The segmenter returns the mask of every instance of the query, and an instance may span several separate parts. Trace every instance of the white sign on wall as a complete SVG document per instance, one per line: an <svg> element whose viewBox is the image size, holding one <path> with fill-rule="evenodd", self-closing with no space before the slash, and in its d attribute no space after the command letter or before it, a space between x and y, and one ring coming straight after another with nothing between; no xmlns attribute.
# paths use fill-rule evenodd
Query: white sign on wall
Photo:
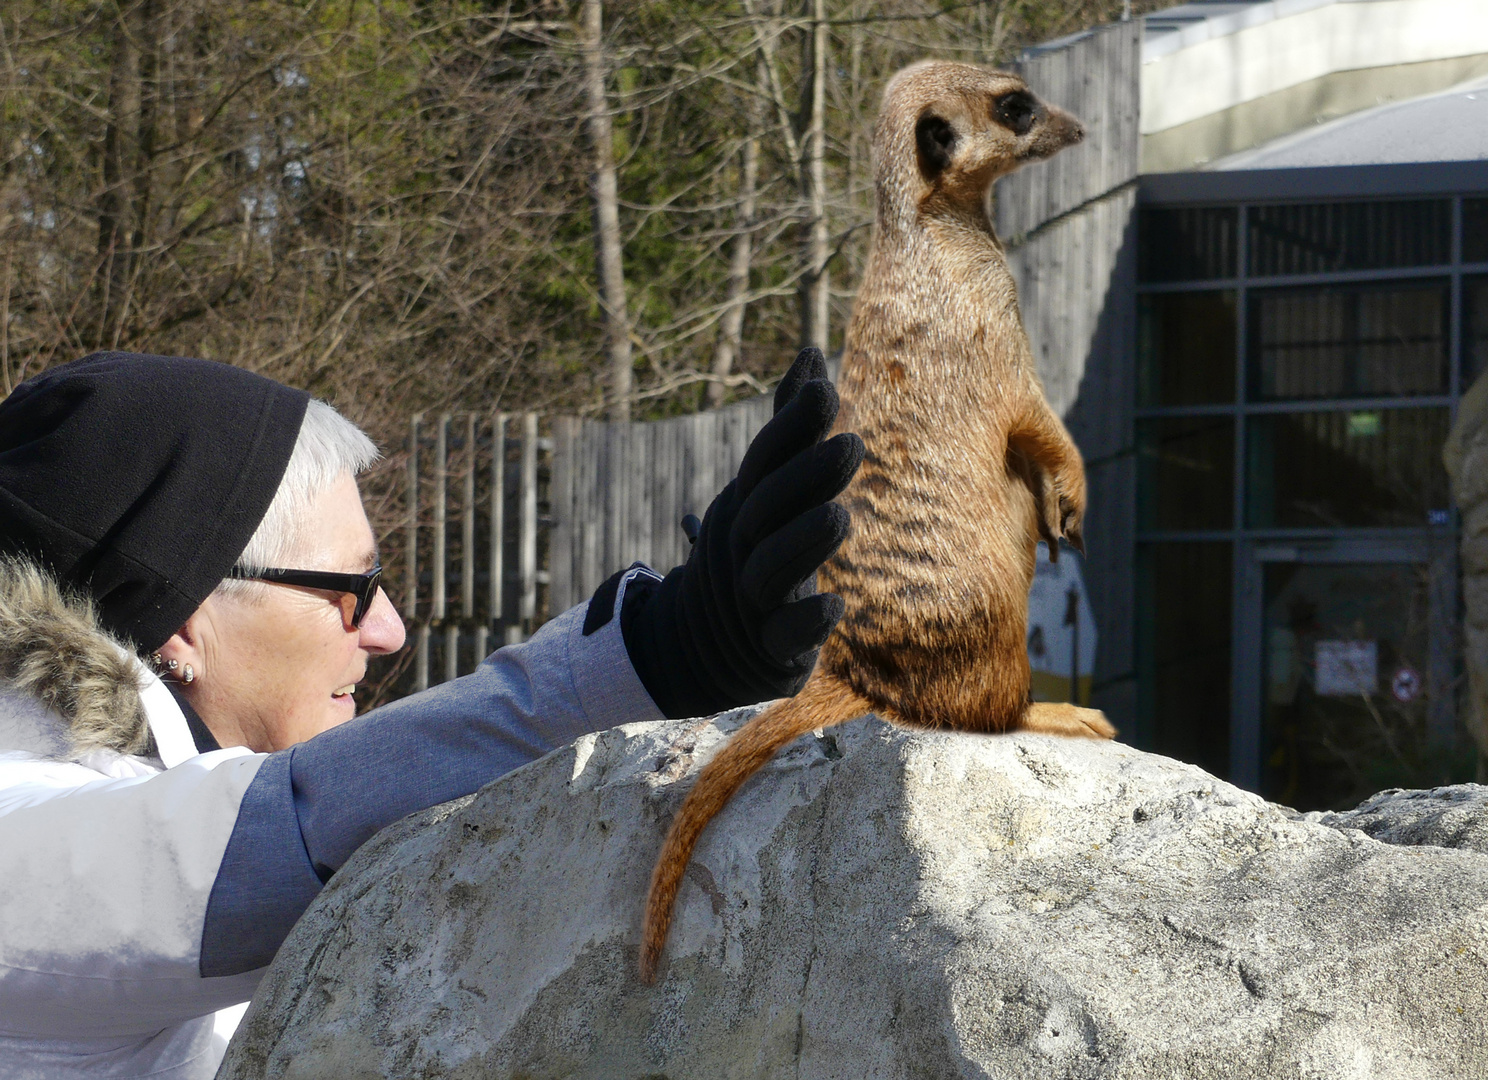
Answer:
<svg viewBox="0 0 1488 1080"><path fill-rule="evenodd" d="M1056 564L1049 561L1045 544L1039 543L1034 578L1030 591L1027 641L1035 700L1088 701L1090 679L1093 673L1097 642L1097 632L1081 571L1081 560L1075 552L1065 549ZM1074 691L1071 686L1071 672L1078 674Z"/></svg>
<svg viewBox="0 0 1488 1080"><path fill-rule="evenodd" d="M1373 640L1317 640L1315 650L1315 692L1320 696L1355 696L1375 693L1378 688L1377 668L1378 664L1377 642Z"/></svg>

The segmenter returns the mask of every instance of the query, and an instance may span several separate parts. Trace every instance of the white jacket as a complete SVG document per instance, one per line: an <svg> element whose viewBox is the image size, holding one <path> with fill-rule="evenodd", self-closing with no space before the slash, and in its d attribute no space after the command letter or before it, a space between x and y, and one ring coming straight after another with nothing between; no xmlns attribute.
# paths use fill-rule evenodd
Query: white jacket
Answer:
<svg viewBox="0 0 1488 1080"><path fill-rule="evenodd" d="M161 681L95 628L68 647L136 680L151 743L144 755L75 747L80 714L98 706L97 686L68 684L76 663L35 676L59 649L27 650L21 615L0 576L0 1079L119 1076L199 1079L213 1076L226 1044L214 1031L214 1013L249 999L282 936L330 872L372 832L411 811L456 796L587 731L640 719L660 719L626 659L617 617L591 636L581 635L582 608L554 620L528 643L498 652L475 674L367 715L287 752L265 756L240 747L199 754L182 711ZM355 785L353 777L387 768L395 761L392 781ZM78 700L43 701L71 689ZM116 745L136 733L112 732Z"/></svg>

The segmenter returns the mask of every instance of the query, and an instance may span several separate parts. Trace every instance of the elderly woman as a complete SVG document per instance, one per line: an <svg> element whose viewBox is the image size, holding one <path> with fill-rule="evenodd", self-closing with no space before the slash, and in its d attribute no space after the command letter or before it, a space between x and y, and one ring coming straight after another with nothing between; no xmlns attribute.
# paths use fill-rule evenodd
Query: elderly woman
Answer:
<svg viewBox="0 0 1488 1080"><path fill-rule="evenodd" d="M704 714L797 691L842 609L839 598L814 593L814 570L846 535L846 513L833 502L862 457L855 435L826 440L837 398L815 351L802 354L777 393L777 415L754 442L738 476L708 510L687 563L661 580L639 565L610 578L589 603L555 618L524 644L497 651L474 674L354 719L356 687L371 656L401 648L405 630L379 584L377 549L354 479L377 455L367 437L322 402L241 369L190 359L103 353L42 373L0 403L0 1076L210 1077L222 1052L212 1013L246 1000L292 925L337 868L378 829L413 811L459 796L583 733L630 721Z"/></svg>

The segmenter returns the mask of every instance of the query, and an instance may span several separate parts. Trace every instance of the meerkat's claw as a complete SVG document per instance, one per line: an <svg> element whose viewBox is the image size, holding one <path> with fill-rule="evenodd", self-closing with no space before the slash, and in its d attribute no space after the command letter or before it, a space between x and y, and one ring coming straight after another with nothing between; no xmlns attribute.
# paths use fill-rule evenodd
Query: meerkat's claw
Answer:
<svg viewBox="0 0 1488 1080"><path fill-rule="evenodd" d="M1065 525L1068 517L1062 512L1063 500L1059 497L1056 482L1045 472L1042 476L1041 491L1038 500L1038 530L1040 537L1047 545L1050 561L1057 562L1060 547L1058 542L1067 536Z"/></svg>
<svg viewBox="0 0 1488 1080"><path fill-rule="evenodd" d="M1083 557L1086 553L1081 522L1077 514L1069 510L1065 515L1063 530L1065 541Z"/></svg>

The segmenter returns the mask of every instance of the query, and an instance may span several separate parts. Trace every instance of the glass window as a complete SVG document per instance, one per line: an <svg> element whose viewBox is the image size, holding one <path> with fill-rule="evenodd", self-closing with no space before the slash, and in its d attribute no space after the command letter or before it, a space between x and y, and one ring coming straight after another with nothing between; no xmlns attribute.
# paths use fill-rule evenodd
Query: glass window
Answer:
<svg viewBox="0 0 1488 1080"><path fill-rule="evenodd" d="M1232 207L1147 209L1140 212L1138 246L1139 279L1145 282L1166 282L1233 278L1237 273L1238 208Z"/></svg>
<svg viewBox="0 0 1488 1080"><path fill-rule="evenodd" d="M1425 526L1431 519L1431 512L1445 510L1450 505L1441 452L1451 419L1447 408L1408 408L1361 411L1336 411L1252 416L1247 426L1247 525L1256 528L1289 527L1311 528Z"/></svg>
<svg viewBox="0 0 1488 1080"><path fill-rule="evenodd" d="M1138 557L1139 588L1145 601L1139 605L1138 646L1140 713L1145 739L1155 751L1198 765L1221 777L1228 774L1231 649L1231 545L1227 543L1164 543L1141 544Z"/></svg>
<svg viewBox="0 0 1488 1080"><path fill-rule="evenodd" d="M1449 388L1448 285L1433 281L1417 284L1377 286L1337 286L1255 291L1251 296L1249 336L1251 396L1263 400L1444 394Z"/></svg>
<svg viewBox="0 0 1488 1080"><path fill-rule="evenodd" d="M1144 294L1139 300L1139 405L1164 406L1233 402L1235 395L1236 293L1232 291Z"/></svg>
<svg viewBox="0 0 1488 1080"><path fill-rule="evenodd" d="M1463 261L1468 262L1488 262L1488 199L1463 199Z"/></svg>
<svg viewBox="0 0 1488 1080"><path fill-rule="evenodd" d="M1451 205L1448 199L1408 201L1256 206L1249 210L1250 275L1255 276L1316 273L1446 264L1451 260Z"/></svg>
<svg viewBox="0 0 1488 1080"><path fill-rule="evenodd" d="M1421 788L1452 782L1430 752L1429 724L1430 573L1425 565L1405 563L1269 563L1264 571L1262 791L1267 798L1302 810L1351 808L1370 794L1389 787Z"/></svg>
<svg viewBox="0 0 1488 1080"><path fill-rule="evenodd" d="M1229 529L1233 516L1234 419L1230 415L1191 417L1166 417L1138 422L1137 439L1139 451L1139 529L1155 530Z"/></svg>
<svg viewBox="0 0 1488 1080"><path fill-rule="evenodd" d="M1488 366L1488 277L1471 277L1463 279L1463 338L1462 342L1463 360L1462 389L1464 393Z"/></svg>

